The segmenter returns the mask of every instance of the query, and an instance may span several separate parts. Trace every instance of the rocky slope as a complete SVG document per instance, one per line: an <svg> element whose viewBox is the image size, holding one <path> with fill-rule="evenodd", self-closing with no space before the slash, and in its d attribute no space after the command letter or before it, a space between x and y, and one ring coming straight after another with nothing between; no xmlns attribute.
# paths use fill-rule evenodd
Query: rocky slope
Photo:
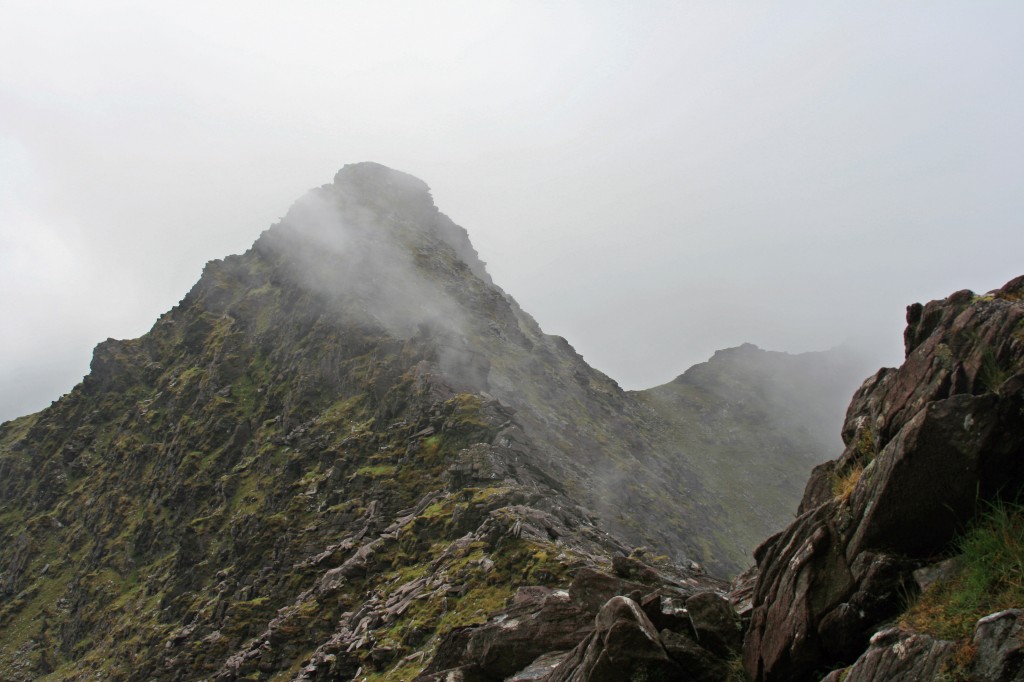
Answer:
<svg viewBox="0 0 1024 682"><path fill-rule="evenodd" d="M973 679L996 680L1024 679L1024 655L1019 637L1024 624L1021 611L1004 611L981 620L971 637L959 642L934 637L899 620L900 614L939 568L927 567L964 549L954 541L981 514L1019 500L1024 489L1024 277L984 297L962 290L943 300L908 308L905 363L897 369L883 369L863 384L849 408L842 436L847 445L842 457L817 468L808 483L798 517L787 529L771 537L755 551L758 572L745 648L745 666L753 680L818 680L828 670L855 664L828 679ZM996 542L995 557L1020 549L1018 512L1010 513ZM1019 562L993 581L1019 587L1024 581ZM1022 606L1023 591L1014 591L1002 608ZM971 561L970 550L957 561Z"/></svg>
<svg viewBox="0 0 1024 682"><path fill-rule="evenodd" d="M302 199L245 254L209 263L197 285L141 339L100 343L85 381L48 409L0 426L0 671L2 679L425 679L455 668L466 679L535 679L557 668L557 679L581 679L582 670L634 669L664 676L698 668L722 675L736 649L735 624L719 594L725 587L690 563L695 560L720 573L740 569L753 542L741 530L758 511L744 492L712 477L725 460L757 478L766 466L780 478L784 452L798 452L794 467L809 465L818 444L789 418L768 414L769 401L742 400L699 372L659 389L632 395L586 364L564 339L548 336L490 278L463 230L439 213L422 181L375 164L356 164ZM637 659L611 653L612 631L647 639ZM700 460L719 429L743 447L719 443L713 461ZM775 527L782 526L790 493L782 490ZM530 664L553 649L562 657ZM688 442L679 435L703 429Z"/></svg>

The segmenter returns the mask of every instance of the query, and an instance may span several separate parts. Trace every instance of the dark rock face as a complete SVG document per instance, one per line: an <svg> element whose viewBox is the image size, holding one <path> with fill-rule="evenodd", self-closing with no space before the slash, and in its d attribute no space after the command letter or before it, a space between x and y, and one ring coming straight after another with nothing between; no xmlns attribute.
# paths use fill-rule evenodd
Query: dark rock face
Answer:
<svg viewBox="0 0 1024 682"><path fill-rule="evenodd" d="M702 647L689 637L676 631L664 629L658 633L662 644L671 659L679 669L679 679L697 682L720 682L731 679L740 679L733 676L726 662Z"/></svg>
<svg viewBox="0 0 1024 682"><path fill-rule="evenodd" d="M1020 379L1024 364L1024 278L1018 278L987 297L960 291L947 299L908 309L907 359L898 370L883 370L863 384L850 406L842 435L848 446L839 459L816 468L806 489L799 516L787 529L768 539L755 553L759 573L744 654L746 670L754 680L813 680L816 671L854 660L865 647L876 626L899 609L901 595L912 589L912 572L943 551L954 536L974 515L980 500L1014 499L1024 487L1024 382ZM888 659L880 648L873 656L869 675L883 675ZM937 651L943 647L917 639L899 645Z"/></svg>
<svg viewBox="0 0 1024 682"><path fill-rule="evenodd" d="M593 612L581 604L571 600L567 591L549 591L543 599L529 599L518 602L483 625L454 632L448 635L424 672L430 674L469 666L494 679L502 679L525 668L542 655L554 651L568 651L593 630Z"/></svg>

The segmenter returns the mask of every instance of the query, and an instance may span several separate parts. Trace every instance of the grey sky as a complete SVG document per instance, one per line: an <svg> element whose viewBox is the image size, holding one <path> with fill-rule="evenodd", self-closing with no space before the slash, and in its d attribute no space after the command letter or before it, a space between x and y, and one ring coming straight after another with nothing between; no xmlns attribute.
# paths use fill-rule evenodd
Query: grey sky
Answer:
<svg viewBox="0 0 1024 682"><path fill-rule="evenodd" d="M307 189L326 183L343 164L369 159L418 176L431 186L438 207L466 229L493 276L549 332L564 335L595 366L631 388L662 383L720 348L749 341L773 350L804 351L850 342L866 344L882 364L900 361L904 305L969 287L982 292L1024 272L1022 164L1024 157L1024 3L1018 2L467 2L0 2L0 365L0 419L42 408L82 378L95 343L107 337L137 337L184 295L208 260L244 250Z"/></svg>

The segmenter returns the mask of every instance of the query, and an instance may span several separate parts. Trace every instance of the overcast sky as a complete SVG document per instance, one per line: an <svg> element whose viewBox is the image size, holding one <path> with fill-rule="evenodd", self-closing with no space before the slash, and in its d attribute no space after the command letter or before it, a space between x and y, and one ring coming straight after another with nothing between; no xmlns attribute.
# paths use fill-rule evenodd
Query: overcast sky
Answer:
<svg viewBox="0 0 1024 682"><path fill-rule="evenodd" d="M97 341L140 336L187 292L208 260L243 251L307 189L327 182L344 163L373 160L420 177L430 185L439 208L466 229L496 281L550 332L565 336L589 362L631 389L660 384L720 349L746 342L797 353L851 342L867 347L881 365L899 363L905 306L967 288L985 292L1024 272L1024 1L876 2L499 2L61 2L0 0L0 420L40 409L81 380Z"/></svg>

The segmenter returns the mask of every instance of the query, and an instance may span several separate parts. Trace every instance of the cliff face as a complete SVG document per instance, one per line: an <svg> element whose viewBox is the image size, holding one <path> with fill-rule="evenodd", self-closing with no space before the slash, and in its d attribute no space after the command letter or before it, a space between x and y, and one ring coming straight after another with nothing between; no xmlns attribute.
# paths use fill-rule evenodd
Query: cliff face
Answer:
<svg viewBox="0 0 1024 682"><path fill-rule="evenodd" d="M798 517L787 529L771 537L755 552L758 573L745 649L746 671L755 680L819 680L824 671L857 661L847 679L928 679L942 671L978 679L1020 679L1024 672L1019 643L1015 649L992 645L991 623L976 630L973 641L949 642L908 627L884 630L881 626L904 610L925 581L912 579L912 573L963 549L952 540L966 531L979 514L1019 500L1024 486L1024 277L984 297L962 290L946 299L908 308L905 363L899 368L881 370L858 390L849 408L842 434L847 447L840 459L818 466L808 483ZM1019 611L998 615L1000 638L1022 630ZM1015 512L1010 512L1006 526L1011 534L997 542L1003 554L1014 551ZM1019 565L1005 580L1020 585ZM957 646L967 647L971 653L956 658ZM995 576L993 590L1004 577Z"/></svg>
<svg viewBox="0 0 1024 682"><path fill-rule="evenodd" d="M302 199L245 254L210 263L190 293L141 339L100 343L85 381L48 409L0 426L0 675L5 679L269 679L272 675L305 679L410 679L425 667L468 666L501 680L551 648L570 649L595 629L595 616L608 598L634 590L651 597L644 617L689 633L690 620L665 621L684 600L723 586L693 568L694 560L721 572L739 569L752 542L736 535L746 516L727 513L745 496L710 479L699 447L679 447L680 424L742 427L719 412L702 416L672 405L672 389L632 395L586 364L564 339L548 336L490 278L463 230L437 211L423 182L375 164L356 164ZM473 626L486 643L488 615L515 603L531 614L523 645L486 664L451 654ZM708 657L719 671L730 650L670 639L650 652L670 672L682 657ZM785 430L748 405L776 446ZM755 452L756 436L735 451L737 458Z"/></svg>

